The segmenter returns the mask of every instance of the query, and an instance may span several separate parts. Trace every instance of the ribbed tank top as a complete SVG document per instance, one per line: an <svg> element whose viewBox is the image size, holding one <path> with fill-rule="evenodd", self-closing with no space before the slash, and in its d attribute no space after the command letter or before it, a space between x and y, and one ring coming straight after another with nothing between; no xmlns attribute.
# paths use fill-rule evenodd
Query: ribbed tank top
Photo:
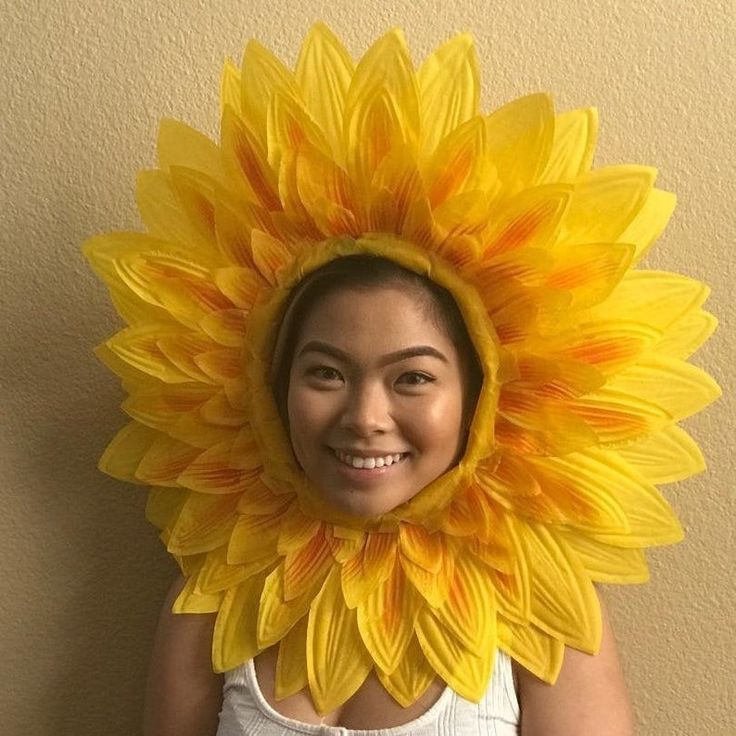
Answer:
<svg viewBox="0 0 736 736"><path fill-rule="evenodd" d="M434 705L420 717L400 726L389 728L365 730L302 723L279 714L268 703L260 690L252 660L226 673L223 691L223 702L217 736L292 736L296 734L311 734L315 736L457 736L519 736L519 706L514 687L510 658L505 653L497 651L493 674L484 698L477 704L466 700L447 687Z"/></svg>

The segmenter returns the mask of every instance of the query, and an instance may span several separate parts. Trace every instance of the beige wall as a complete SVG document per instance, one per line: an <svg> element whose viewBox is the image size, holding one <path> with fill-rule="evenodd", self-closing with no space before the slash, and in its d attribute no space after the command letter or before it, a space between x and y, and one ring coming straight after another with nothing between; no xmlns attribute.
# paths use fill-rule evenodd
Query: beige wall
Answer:
<svg viewBox="0 0 736 736"><path fill-rule="evenodd" d="M0 731L8 736L137 734L147 659L160 602L174 569L143 517L144 492L103 477L95 468L96 459L123 418L116 408L122 397L114 378L95 361L89 349L115 329L116 319L100 286L80 258L79 243L97 230L137 228L133 191L135 170L153 165L157 119L168 114L214 135L217 122L219 73L224 56L239 58L245 40L254 35L292 62L301 37L314 19L325 19L358 55L373 37L395 24L403 27L418 58L455 31L469 29L475 34L484 73L486 107L534 90L552 90L560 108L594 104L600 108L602 127L597 163L644 162L660 167L660 186L677 191L681 205L649 265L689 273L713 285L712 309L722 320L721 330L696 359L722 383L726 396L710 412L687 423L710 459L709 473L666 490L689 533L683 544L649 553L653 578L649 586L607 591L643 736L735 734L735 518L732 368L736 231L734 227L734 65L731 2L544 0L429 2L234 0L121 0L0 0L0 206L1 324L0 565Z"/></svg>

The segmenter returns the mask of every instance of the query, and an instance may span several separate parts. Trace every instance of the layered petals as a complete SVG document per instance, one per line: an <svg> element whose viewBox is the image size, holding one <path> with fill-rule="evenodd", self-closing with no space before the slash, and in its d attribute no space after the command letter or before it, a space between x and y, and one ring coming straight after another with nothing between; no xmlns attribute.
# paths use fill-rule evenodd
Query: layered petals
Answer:
<svg viewBox="0 0 736 736"><path fill-rule="evenodd" d="M478 701L486 691L498 649L548 683L558 677L566 645L594 654L600 646L601 616L594 583L642 583L649 577L644 549L681 540L683 529L658 485L681 480L705 469L702 453L678 422L702 410L721 393L712 378L686 361L715 330L716 318L704 310L708 286L680 275L637 268L673 213L675 195L655 188L655 169L632 165L591 168L599 129L594 108L555 113L549 94L530 94L488 114L480 109L479 62L467 33L449 40L415 68L401 31L389 31L355 61L324 23L307 34L293 72L256 41L246 47L241 68L227 61L221 79L221 124L218 142L175 120L162 121L158 139L158 168L139 174L136 195L145 233L118 232L92 237L83 250L127 325L95 351L122 381L129 424L119 431L100 460L99 469L118 479L150 487L145 513L188 580L172 609L177 613L216 614L212 651L213 670L224 673L278 644L275 691L278 700L308 688L318 713L335 711L357 692L372 671L401 706L413 705L438 677L465 698ZM413 498L380 518L355 519L328 506L297 464L274 397L270 371L277 331L291 295L304 276L334 259L359 254L380 256L430 279L455 298L485 376L461 460Z"/></svg>

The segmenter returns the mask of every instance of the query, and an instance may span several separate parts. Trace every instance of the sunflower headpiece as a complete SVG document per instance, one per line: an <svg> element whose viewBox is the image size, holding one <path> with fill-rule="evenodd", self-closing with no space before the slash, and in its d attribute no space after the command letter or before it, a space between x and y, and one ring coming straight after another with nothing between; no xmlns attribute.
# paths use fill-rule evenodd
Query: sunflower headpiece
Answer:
<svg viewBox="0 0 736 736"><path fill-rule="evenodd" d="M702 309L708 287L681 275L634 268L672 215L674 195L654 188L654 169L628 165L591 169L597 126L592 108L556 114L546 93L517 99L487 116L479 112L479 70L472 39L462 34L442 45L415 71L400 31L379 38L356 65L333 33L320 23L309 31L293 73L255 41L246 47L241 71L227 62L222 79L222 118L219 144L177 121L163 121L158 142L159 169L139 174L138 204L147 233L112 233L91 238L84 250L128 326L97 349L98 356L122 379L130 423L115 437L99 463L113 477L150 486L147 516L189 580L174 606L175 612L217 612L212 654L214 671L225 672L278 642L276 694L280 699L307 686L320 713L335 709L355 692L372 669L399 704L411 705L438 675L463 697L478 701L487 687L497 646L548 683L558 676L565 644L593 654L600 648L601 619L593 583L639 583L649 578L643 548L680 541L683 529L655 485L685 478L703 469L702 453L677 422L703 408L720 393L715 382L685 360L710 336L716 320ZM292 288L308 273L336 257L361 253L381 255L446 287L458 303L483 366L484 381L464 458L414 498L381 518L359 521L327 508L296 465L268 383L276 328Z"/></svg>

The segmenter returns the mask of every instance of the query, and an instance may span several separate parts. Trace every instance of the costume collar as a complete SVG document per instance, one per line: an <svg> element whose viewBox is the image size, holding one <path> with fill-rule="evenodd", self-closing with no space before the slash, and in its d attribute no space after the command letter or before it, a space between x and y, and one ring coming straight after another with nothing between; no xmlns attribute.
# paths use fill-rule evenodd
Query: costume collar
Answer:
<svg viewBox="0 0 736 736"><path fill-rule="evenodd" d="M108 446L99 467L115 477L150 486L147 515L189 579L173 610L217 613L213 647L213 669L224 672L278 643L277 698L308 688L320 713L345 703L373 670L397 701L408 707L438 675L463 697L478 701L486 690L497 646L548 683L557 678L565 644L594 654L600 646L601 618L593 582L639 583L649 576L642 548L679 541L682 527L655 486L702 470L701 452L676 422L708 405L719 393L714 381L685 360L711 332L716 321L701 309L708 288L682 276L634 269L670 217L675 197L654 187L654 170L636 165L590 169L596 138L596 112L581 109L557 115L545 93L521 98L486 116L479 111L479 68L470 37L461 34L438 49L415 71L400 32L387 33L355 64L336 37L321 23L309 32L293 73L255 42L247 46L241 71L227 63L222 83L222 129L218 144L174 120L161 124L158 169L140 175L138 198L146 233L112 233L89 240L84 249L128 326L97 350L130 394L123 407L132 420ZM305 274L336 257L357 253L379 254L434 280L453 293L483 365L484 383L464 457L458 465L385 518L355 521L327 508L295 464L268 385L275 331L290 292Z"/></svg>

